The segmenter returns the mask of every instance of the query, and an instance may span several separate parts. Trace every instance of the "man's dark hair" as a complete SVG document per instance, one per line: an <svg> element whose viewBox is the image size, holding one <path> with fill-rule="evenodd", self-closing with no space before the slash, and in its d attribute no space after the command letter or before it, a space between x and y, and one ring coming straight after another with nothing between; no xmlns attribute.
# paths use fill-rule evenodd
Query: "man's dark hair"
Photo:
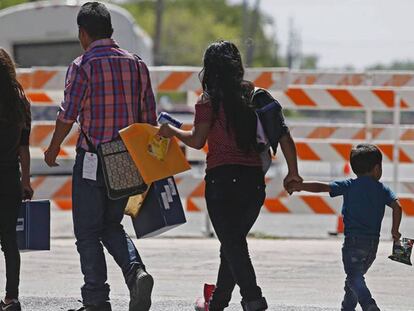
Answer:
<svg viewBox="0 0 414 311"><path fill-rule="evenodd" d="M78 26L84 29L93 40L109 38L112 36L113 32L110 13L104 4L97 2L86 2L81 8L77 16L77 22Z"/></svg>
<svg viewBox="0 0 414 311"><path fill-rule="evenodd" d="M353 172L357 175L365 174L371 172L377 164L381 165L382 161L382 154L378 147L372 144L360 144L352 149L350 157L350 162Z"/></svg>

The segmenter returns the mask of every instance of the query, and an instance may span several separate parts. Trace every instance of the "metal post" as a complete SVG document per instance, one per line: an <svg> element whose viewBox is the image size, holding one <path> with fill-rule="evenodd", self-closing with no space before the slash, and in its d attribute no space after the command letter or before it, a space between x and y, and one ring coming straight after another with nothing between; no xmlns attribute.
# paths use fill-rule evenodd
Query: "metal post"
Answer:
<svg viewBox="0 0 414 311"><path fill-rule="evenodd" d="M153 47L154 63L156 66L161 65L163 61L161 55L161 47L162 31L164 7L164 0L157 0L156 5L156 9L155 28L154 43Z"/></svg>
<svg viewBox="0 0 414 311"><path fill-rule="evenodd" d="M371 143L373 139L373 112L371 109L367 109L365 114L366 118L365 124L366 140L367 142Z"/></svg>
<svg viewBox="0 0 414 311"><path fill-rule="evenodd" d="M399 161L400 139L400 131L401 117L400 113L401 97L399 92L395 90L394 97L394 114L393 118L394 132L394 136L393 159L393 189L397 194L399 191Z"/></svg>

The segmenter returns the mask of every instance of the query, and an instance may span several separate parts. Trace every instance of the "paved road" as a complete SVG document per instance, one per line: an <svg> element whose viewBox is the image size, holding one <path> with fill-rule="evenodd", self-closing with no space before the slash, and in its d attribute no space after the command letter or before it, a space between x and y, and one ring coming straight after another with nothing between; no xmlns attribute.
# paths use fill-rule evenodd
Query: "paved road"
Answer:
<svg viewBox="0 0 414 311"><path fill-rule="evenodd" d="M252 233L258 236L267 236L289 238L316 238L318 239L327 237L329 231L336 231L337 216L327 215L305 214L281 214L261 213L256 223L252 229ZM203 237L203 233L205 226L205 213L186 213L188 223L163 234L163 236L172 237ZM71 212L53 209L51 216L52 237L57 238L69 238L73 237L73 230ZM401 229L403 236L414 238L414 217L404 217L402 222ZM391 221L391 217L385 217L382 226L382 239L390 239ZM126 216L123 221L126 231L132 236L135 234L131 223L130 217ZM391 210L387 208L387 215L389 216Z"/></svg>
<svg viewBox="0 0 414 311"><path fill-rule="evenodd" d="M307 239L268 240L252 239L249 242L259 281L268 300L271 310L330 311L337 310L342 294L343 275L340 257L341 240L336 238L315 240ZM218 263L218 245L215 239L182 238L178 239L164 238L135 241L142 256L156 282L153 295L154 303L152 310L157 311L191 310L195 296L200 296L203 282L214 282ZM23 254L22 279L21 292L25 310L32 311L66 310L76 305L82 280L79 268L79 260L74 245L74 239L53 239L51 252L32 252ZM414 311L414 295L413 268L387 260L392 243L388 241L382 241L379 249L378 258L368 275L368 282L375 297L384 311ZM118 267L110 258L108 262L109 280L112 291L113 311L127 310L128 294ZM235 292L230 310L241 310L238 303L240 296ZM0 275L4 275L4 265L0 264ZM0 279L0 288L4 288L4 281Z"/></svg>

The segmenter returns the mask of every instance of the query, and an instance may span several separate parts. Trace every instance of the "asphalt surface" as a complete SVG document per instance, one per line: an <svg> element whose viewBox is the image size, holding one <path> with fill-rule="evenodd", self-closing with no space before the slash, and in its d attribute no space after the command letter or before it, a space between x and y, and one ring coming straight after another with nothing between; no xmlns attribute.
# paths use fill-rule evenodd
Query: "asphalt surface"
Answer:
<svg viewBox="0 0 414 311"><path fill-rule="evenodd" d="M252 234L258 237L272 237L283 238L306 239L312 238L317 239L323 239L328 237L328 232L335 232L337 224L337 216L329 215L303 214L275 214L262 212L251 231ZM185 237L189 238L200 237L204 237L206 222L206 216L204 212L194 213L186 212L187 223L167 232L163 234L163 237ZM53 238L73 238L73 229L71 212L52 209L51 218L51 234ZM414 217L404 217L401 226L401 233L406 237L410 237L414 238ZM392 224L390 215L391 209L387 207L386 216L382 224L382 230L381 235L382 239L388 240L392 237L390 233ZM131 220L129 216L125 216L123 222L126 232L134 237L134 231Z"/></svg>
<svg viewBox="0 0 414 311"><path fill-rule="evenodd" d="M340 256L341 238L329 239L250 239L249 244L259 283L269 303L269 310L327 311L338 310L341 299L344 276ZM155 282L152 310L158 311L193 310L193 303L196 297L201 295L204 282L214 283L218 266L218 242L214 239L186 238L156 238L158 239L134 240L149 271L154 276ZM64 310L79 306L80 292L79 288L82 284L79 262L73 239L69 238L52 239L52 250L48 252L30 252L22 254L21 297L24 309L32 311ZM377 259L367 276L368 283L374 296L383 311L414 311L414 296L413 267L396 263L387 259L391 249L391 241L381 241ZM112 259L107 254L109 284L111 284L111 295L113 311L127 310L129 296L120 271ZM235 290L231 306L227 310L241 310L239 294ZM0 275L4 275L4 265L0 263ZM3 277L0 281L0 288L4 288Z"/></svg>

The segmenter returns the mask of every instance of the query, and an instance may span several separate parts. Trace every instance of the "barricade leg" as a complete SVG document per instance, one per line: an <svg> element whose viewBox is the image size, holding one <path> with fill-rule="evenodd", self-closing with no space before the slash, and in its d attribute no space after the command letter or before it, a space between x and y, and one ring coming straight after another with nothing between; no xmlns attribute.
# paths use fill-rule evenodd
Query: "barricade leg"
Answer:
<svg viewBox="0 0 414 311"><path fill-rule="evenodd" d="M343 216L341 215L340 214L337 218L337 226L336 231L331 232L327 232L332 236L337 236L344 233L344 227Z"/></svg>

